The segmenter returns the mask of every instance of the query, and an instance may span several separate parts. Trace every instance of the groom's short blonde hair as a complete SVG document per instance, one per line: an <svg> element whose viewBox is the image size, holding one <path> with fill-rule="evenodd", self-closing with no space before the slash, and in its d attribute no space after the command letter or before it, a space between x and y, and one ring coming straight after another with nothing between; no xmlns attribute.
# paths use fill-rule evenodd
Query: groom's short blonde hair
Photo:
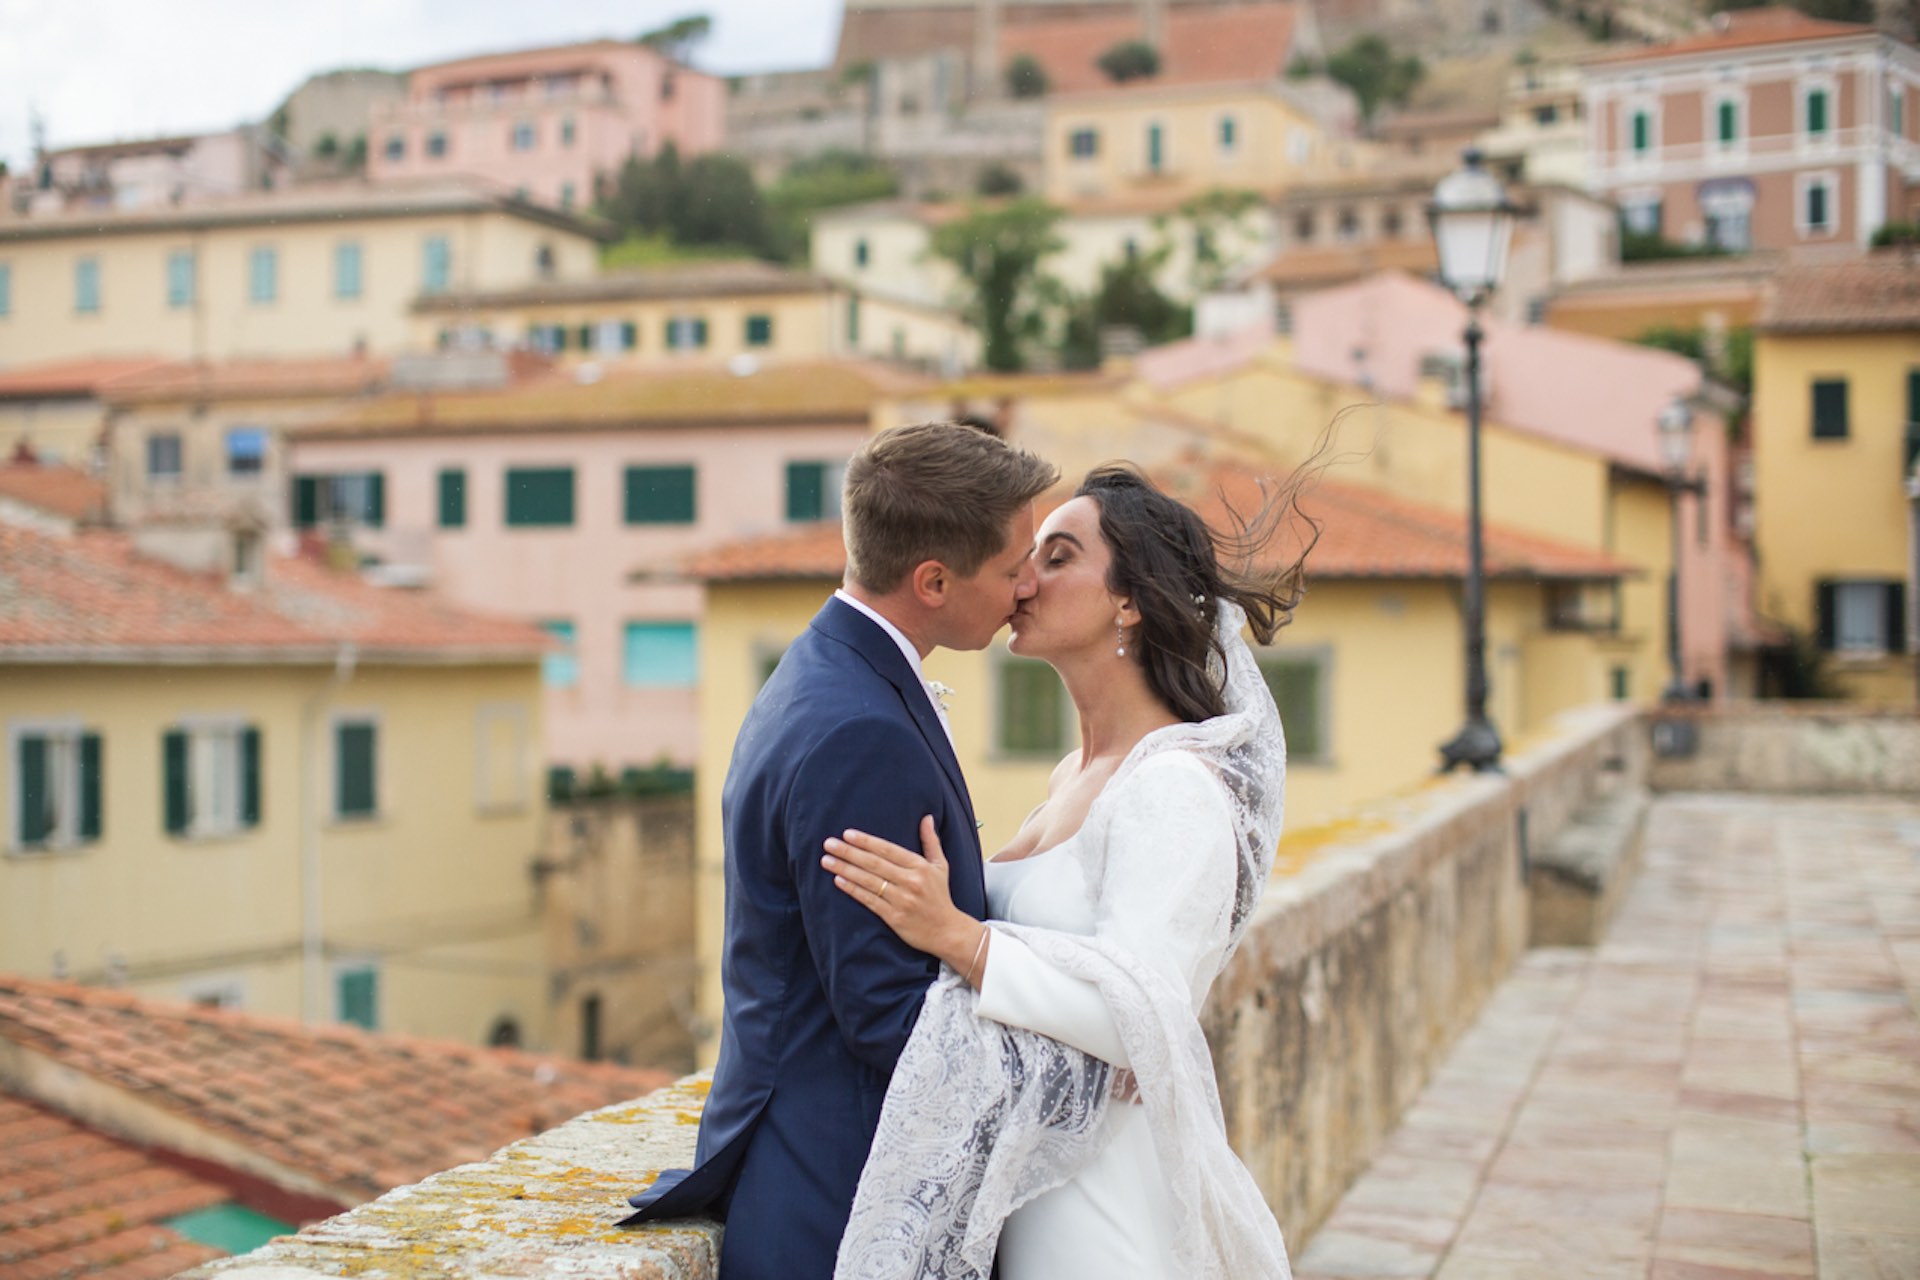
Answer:
<svg viewBox="0 0 1920 1280"><path fill-rule="evenodd" d="M919 564L932 560L963 577L975 574L986 561L1005 550L1007 526L1017 512L1059 481L1057 467L977 426L952 422L931 422L887 430L871 438L848 463L842 505L849 580L870 591L883 594L896 589Z"/></svg>

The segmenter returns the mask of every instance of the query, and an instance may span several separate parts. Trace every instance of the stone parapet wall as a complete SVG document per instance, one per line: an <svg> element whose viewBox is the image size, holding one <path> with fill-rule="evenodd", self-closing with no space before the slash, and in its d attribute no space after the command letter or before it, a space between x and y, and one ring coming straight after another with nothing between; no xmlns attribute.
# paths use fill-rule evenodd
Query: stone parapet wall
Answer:
<svg viewBox="0 0 1920 1280"><path fill-rule="evenodd" d="M1509 760L1507 774L1446 779L1356 819L1331 837L1300 870L1275 882L1203 1015L1219 1074L1228 1127L1296 1250L1332 1208L1526 946L1528 923L1523 844L1547 839L1598 789L1643 783L1646 732L1631 709L1607 707L1571 715L1555 738ZM625 1195L648 1184L656 1169L689 1165L707 1082L697 1075L639 1101L597 1111L504 1149L487 1161L447 1171L247 1255L185 1273L193 1280L293 1280L370 1275L447 1280L514 1275L574 1275L639 1280L705 1280L713 1275L721 1228L703 1221L631 1232L614 1227Z"/></svg>
<svg viewBox="0 0 1920 1280"><path fill-rule="evenodd" d="M1650 786L1659 791L1750 791L1780 794L1920 795L1920 716L1909 710L1873 709L1838 703L1763 702L1746 704L1716 704L1703 708L1662 708L1651 716L1652 731L1682 747L1689 732L1692 738L1690 753L1656 757L1650 770Z"/></svg>

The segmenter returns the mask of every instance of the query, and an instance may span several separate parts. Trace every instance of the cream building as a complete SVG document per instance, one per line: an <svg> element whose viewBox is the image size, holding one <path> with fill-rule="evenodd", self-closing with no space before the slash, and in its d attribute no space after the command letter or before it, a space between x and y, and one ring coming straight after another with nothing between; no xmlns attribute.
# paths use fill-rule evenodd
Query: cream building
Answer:
<svg viewBox="0 0 1920 1280"><path fill-rule="evenodd" d="M122 985L137 993L484 1044L515 1032L530 1047L545 1044L548 993L542 931L530 869L540 847L545 811L538 776L540 633L524 625L458 611L427 595L386 590L235 536L208 563L180 545L98 530L58 535L0 526L0 969Z"/></svg>
<svg viewBox="0 0 1920 1280"><path fill-rule="evenodd" d="M86 356L148 355L212 360L397 351L409 342L415 298L446 292L503 289L593 276L597 268L598 225L506 197L464 182L382 187L355 184L252 194L196 205L0 221L0 367Z"/></svg>

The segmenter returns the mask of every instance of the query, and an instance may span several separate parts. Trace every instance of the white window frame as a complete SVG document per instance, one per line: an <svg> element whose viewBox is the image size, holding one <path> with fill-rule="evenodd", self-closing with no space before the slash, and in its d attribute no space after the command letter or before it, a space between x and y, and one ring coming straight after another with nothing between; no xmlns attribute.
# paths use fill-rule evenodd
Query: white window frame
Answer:
<svg viewBox="0 0 1920 1280"><path fill-rule="evenodd" d="M1795 173L1794 186L1794 224L1799 237L1824 239L1837 237L1840 233L1840 219L1838 207L1839 174L1835 169ZM1809 191L1816 185L1824 186L1827 192L1826 209L1828 220L1824 227L1816 228L1807 220L1807 199Z"/></svg>
<svg viewBox="0 0 1920 1280"><path fill-rule="evenodd" d="M1318 768L1337 767L1335 727L1333 719L1333 690L1335 671L1335 652L1330 644L1297 646L1261 646L1255 650L1256 668L1262 659L1269 658L1316 666L1319 673L1317 707L1322 748L1317 755L1295 755L1289 747L1288 765Z"/></svg>
<svg viewBox="0 0 1920 1280"><path fill-rule="evenodd" d="M1737 246L1723 246L1734 252L1746 252L1752 250L1752 212L1756 202L1753 193L1749 191L1733 192L1715 192L1709 197L1702 197L1699 201L1702 216L1703 234L1706 243L1714 243L1710 230L1717 214L1736 214L1745 218L1746 222L1745 244Z"/></svg>
<svg viewBox="0 0 1920 1280"><path fill-rule="evenodd" d="M1744 161L1747 156L1749 132L1749 110L1746 93L1743 88L1717 87L1703 98L1707 105L1708 116L1703 129L1704 148L1709 158L1724 163ZM1731 143L1723 143L1719 137L1719 118L1721 106L1729 103L1733 107L1735 118L1735 137Z"/></svg>
<svg viewBox="0 0 1920 1280"><path fill-rule="evenodd" d="M5 847L10 856L36 856L88 848L79 836L80 798L80 740L87 731L85 722L79 717L10 720L7 725L6 767L9 802ZM55 803L56 825L46 841L29 847L21 841L21 819L24 800L20 764L21 739L28 736L49 738L49 778L57 796L67 797L67 804Z"/></svg>
<svg viewBox="0 0 1920 1280"><path fill-rule="evenodd" d="M530 791L528 760L528 712L525 704L518 702L482 703L476 712L475 783L476 810L483 814L515 813L525 809ZM494 760L490 754L494 726L500 723L509 724L512 756L507 795L495 795L491 788L491 780L495 777Z"/></svg>
<svg viewBox="0 0 1920 1280"><path fill-rule="evenodd" d="M328 718L327 743L328 771L326 775L327 792L326 801L328 820L332 825L359 827L387 820L391 814L392 806L387 763L390 753L386 748L387 737L382 713L373 709L342 708L334 711ZM342 725L371 724L374 729L374 809L366 814L343 814L338 810L340 768L339 730Z"/></svg>
<svg viewBox="0 0 1920 1280"><path fill-rule="evenodd" d="M1663 133L1663 114L1659 97L1652 94L1637 94L1621 101L1624 168L1643 170L1657 168L1660 162ZM1635 116L1643 112L1648 116L1648 149L1643 153L1634 148L1633 123Z"/></svg>
<svg viewBox="0 0 1920 1280"><path fill-rule="evenodd" d="M187 734L189 784L194 801L188 830L183 834L189 839L209 839L231 836L247 830L241 819L244 767L243 734L252 724L238 712L187 716L176 719L168 728ZM223 788L220 782L219 740L228 741L231 755L225 763L229 774ZM217 800L226 799L226 812L215 812Z"/></svg>
<svg viewBox="0 0 1920 1280"><path fill-rule="evenodd" d="M664 346L668 352L700 352L706 348L697 340L700 322L707 318L700 313L677 313L669 316L664 327ZM686 341L679 340L684 333Z"/></svg>
<svg viewBox="0 0 1920 1280"><path fill-rule="evenodd" d="M1804 73L1796 80L1794 90L1796 144L1801 152L1828 152L1838 149L1840 128L1838 119L1840 99L1836 77L1830 72ZM1827 129L1817 138L1810 133L1809 106L1813 92L1824 92L1827 104Z"/></svg>

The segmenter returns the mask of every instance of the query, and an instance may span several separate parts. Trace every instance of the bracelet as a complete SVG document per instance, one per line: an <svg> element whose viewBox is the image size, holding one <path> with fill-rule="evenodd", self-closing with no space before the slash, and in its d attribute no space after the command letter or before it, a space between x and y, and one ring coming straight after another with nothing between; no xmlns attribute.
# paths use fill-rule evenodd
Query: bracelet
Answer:
<svg viewBox="0 0 1920 1280"><path fill-rule="evenodd" d="M985 949L990 928L983 923L980 938L977 944L975 953L963 980L970 985Z"/></svg>

